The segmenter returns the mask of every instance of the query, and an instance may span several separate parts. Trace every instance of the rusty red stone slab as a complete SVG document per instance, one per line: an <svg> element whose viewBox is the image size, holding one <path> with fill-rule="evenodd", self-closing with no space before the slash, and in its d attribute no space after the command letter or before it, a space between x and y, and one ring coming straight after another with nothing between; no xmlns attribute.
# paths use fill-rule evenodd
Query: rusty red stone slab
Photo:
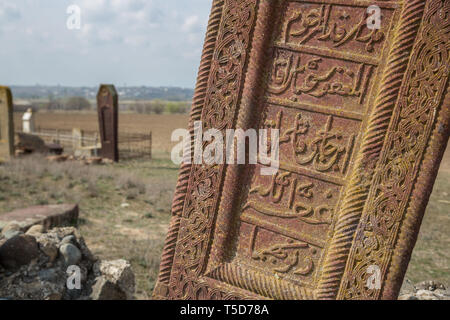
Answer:
<svg viewBox="0 0 450 320"><path fill-rule="evenodd" d="M204 130L217 129L225 136L225 129L279 129L279 170L272 176L262 176L259 169L265 165L201 164L182 164L172 210L173 215L161 261L160 273L153 297L160 299L396 299L414 246L425 209L449 135L450 109L448 86L450 68L450 0L361 1L349 0L269 1L261 0L215 0L213 5L207 32L190 122L190 136L194 136L194 122L201 121ZM377 15L381 19L379 27L372 26Z"/></svg>
<svg viewBox="0 0 450 320"><path fill-rule="evenodd" d="M0 215L0 228L11 222L17 222L21 227L22 231L25 231L32 226L38 224L43 225L46 230L59 226L69 226L77 223L79 211L78 205L72 204L64 204L60 205L48 205L36 206L19 209L6 213Z"/></svg>
<svg viewBox="0 0 450 320"><path fill-rule="evenodd" d="M97 99L97 105L101 143L102 147L101 148L100 156L114 161L119 161L118 142L118 96L115 87L112 85L101 85L98 92Z"/></svg>

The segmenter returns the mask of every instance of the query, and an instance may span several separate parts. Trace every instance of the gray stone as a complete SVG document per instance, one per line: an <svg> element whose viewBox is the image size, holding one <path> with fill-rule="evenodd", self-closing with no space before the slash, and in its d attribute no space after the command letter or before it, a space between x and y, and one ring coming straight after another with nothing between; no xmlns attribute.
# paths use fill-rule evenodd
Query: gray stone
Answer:
<svg viewBox="0 0 450 320"><path fill-rule="evenodd" d="M98 277L100 275L106 279L119 286L122 291L126 293L126 298L130 300L134 298L135 286L135 278L130 263L125 260L119 259L120 260L106 261L101 261L97 262L94 266L94 271Z"/></svg>
<svg viewBox="0 0 450 320"><path fill-rule="evenodd" d="M7 232L12 231L20 231L21 229L21 227L17 221L12 221L8 223L2 228L2 235L5 236Z"/></svg>
<svg viewBox="0 0 450 320"><path fill-rule="evenodd" d="M412 281L407 278L406 277L402 285L400 292L400 296L402 295L414 293L416 292L416 290Z"/></svg>
<svg viewBox="0 0 450 320"><path fill-rule="evenodd" d="M93 287L92 286L92 291L91 298L94 300L126 300L127 296L125 292L116 284L108 280L103 277L98 277Z"/></svg>
<svg viewBox="0 0 450 320"><path fill-rule="evenodd" d="M9 240L0 239L0 251L4 251L5 243L14 259L23 255L17 246L11 249L11 240L17 241L22 238L34 244L34 250L38 252L37 259L32 260L30 264L14 270L0 268L2 274L0 278L0 297L10 297L15 300L29 299L34 300L88 300L92 299L103 300L123 300L133 296L134 292L134 274L130 274L131 270L130 264L123 260L96 262L97 260L90 252L81 236L75 228L68 227L53 229L39 235L36 239L32 236L24 234L15 237ZM68 264L74 264L80 268L81 274L81 289L68 290L67 280L70 275L67 272ZM49 256L54 262L50 263L45 255ZM64 238L67 243L60 244ZM0 259L0 264L4 261Z"/></svg>
<svg viewBox="0 0 450 320"><path fill-rule="evenodd" d="M420 300L441 300L441 298L432 291L426 290L418 290L416 294L417 298Z"/></svg>
<svg viewBox="0 0 450 320"><path fill-rule="evenodd" d="M446 289L444 285L442 283L435 281L432 280L428 281L424 281L419 283L415 285L415 289L418 290L424 290L433 291L437 289L445 290Z"/></svg>
<svg viewBox="0 0 450 320"><path fill-rule="evenodd" d="M76 244L77 242L76 237L74 235L70 235L65 237L61 240L61 244L69 243Z"/></svg>
<svg viewBox="0 0 450 320"><path fill-rule="evenodd" d="M3 235L6 240L7 238L7 240L19 235L23 234L23 232L22 231L14 230L9 230L7 231L6 231Z"/></svg>
<svg viewBox="0 0 450 320"><path fill-rule="evenodd" d="M70 243L66 243L60 246L59 250L60 252L64 258L66 265L75 265L81 260L82 256L82 255L79 249L74 245Z"/></svg>
<svg viewBox="0 0 450 320"><path fill-rule="evenodd" d="M433 293L442 300L450 300L450 292L447 288L447 290L440 289L436 289Z"/></svg>
<svg viewBox="0 0 450 320"><path fill-rule="evenodd" d="M58 279L58 275L57 270L52 268L53 269L44 269L40 271L39 270L38 276L41 281L48 281L52 282L57 280Z"/></svg>

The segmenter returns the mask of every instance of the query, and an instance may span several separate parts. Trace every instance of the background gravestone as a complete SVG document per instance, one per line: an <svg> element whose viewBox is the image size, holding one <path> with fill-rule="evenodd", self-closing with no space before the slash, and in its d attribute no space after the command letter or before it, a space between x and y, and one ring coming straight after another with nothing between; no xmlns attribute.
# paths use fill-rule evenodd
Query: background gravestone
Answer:
<svg viewBox="0 0 450 320"><path fill-rule="evenodd" d="M75 150L79 149L83 147L83 143L84 133L80 128L73 128L72 131L72 141L73 145L72 146L73 150Z"/></svg>
<svg viewBox="0 0 450 320"><path fill-rule="evenodd" d="M242 0L214 0L207 32L189 126L192 137L195 121L202 121L204 131L217 128L225 136L225 129L273 128L280 131L280 168L274 176L262 176L259 170L265 165L210 165L182 164L172 209L172 219L161 261L160 271L153 297L160 299L396 299L415 243L422 219L450 133L450 96L448 89L450 70L450 0L375 1L381 21L380 28L368 28L368 6L373 2L348 0L274 1Z"/></svg>
<svg viewBox="0 0 450 320"><path fill-rule="evenodd" d="M10 160L14 153L14 137L13 114L13 104L11 91L8 87L4 87L0 86L0 162Z"/></svg>
<svg viewBox="0 0 450 320"><path fill-rule="evenodd" d="M35 131L35 113L34 113L32 108L29 108L24 114L22 118L22 132L25 133L34 133Z"/></svg>
<svg viewBox="0 0 450 320"><path fill-rule="evenodd" d="M99 126L101 141L101 149L100 156L115 161L119 161L118 142L118 96L115 87L112 85L101 85L98 92L97 99Z"/></svg>

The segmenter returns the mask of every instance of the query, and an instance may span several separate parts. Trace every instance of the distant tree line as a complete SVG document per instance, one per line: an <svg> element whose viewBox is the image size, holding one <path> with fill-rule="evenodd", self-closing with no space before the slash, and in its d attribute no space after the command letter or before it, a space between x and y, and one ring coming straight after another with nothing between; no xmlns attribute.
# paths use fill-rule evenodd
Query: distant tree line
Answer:
<svg viewBox="0 0 450 320"><path fill-rule="evenodd" d="M47 102L35 102L37 109L46 110L76 110L78 111L91 109L91 104L87 98L81 97L72 97L66 98L56 99L50 96Z"/></svg>
<svg viewBox="0 0 450 320"><path fill-rule="evenodd" d="M189 113L191 106L191 102L187 101L168 101L156 99L155 100L143 101L119 102L120 111L129 111L141 114L185 114ZM67 111L96 110L96 102L92 103L86 98L77 96L66 98L54 98L53 96L49 96L47 101L32 101L32 104L24 106L19 105L15 106L15 112L23 112L30 107L35 111L39 110L58 111L56 110Z"/></svg>
<svg viewBox="0 0 450 320"><path fill-rule="evenodd" d="M86 87L48 86L34 85L36 86L11 86L14 97L24 99L29 99L33 100L44 99L51 95L57 99L61 99L69 97L84 97L91 100L95 99L98 91L98 86ZM193 89L174 87L158 87L136 86L116 86L116 90L120 95L121 99L132 100L149 100L158 99L168 101L186 101L191 99L194 93Z"/></svg>
<svg viewBox="0 0 450 320"><path fill-rule="evenodd" d="M157 100L137 102L126 106L126 109L141 114L161 114L165 113L174 114L185 114L189 113L191 106L189 102L184 101L178 102L180 101L166 101L155 99Z"/></svg>

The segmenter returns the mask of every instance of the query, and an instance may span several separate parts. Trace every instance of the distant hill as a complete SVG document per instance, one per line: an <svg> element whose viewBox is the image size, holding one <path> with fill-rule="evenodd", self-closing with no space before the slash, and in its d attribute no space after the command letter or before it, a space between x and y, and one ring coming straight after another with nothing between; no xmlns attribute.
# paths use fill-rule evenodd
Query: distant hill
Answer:
<svg viewBox="0 0 450 320"><path fill-rule="evenodd" d="M43 86L37 85L35 86L11 86L12 92L15 98L22 99L43 99L47 100L64 98L77 96L89 99L95 99L99 87L76 87L54 86ZM188 88L170 87L150 87L143 86L139 87L116 87L121 100L152 100L157 99L173 101L187 101L192 99L194 91Z"/></svg>

